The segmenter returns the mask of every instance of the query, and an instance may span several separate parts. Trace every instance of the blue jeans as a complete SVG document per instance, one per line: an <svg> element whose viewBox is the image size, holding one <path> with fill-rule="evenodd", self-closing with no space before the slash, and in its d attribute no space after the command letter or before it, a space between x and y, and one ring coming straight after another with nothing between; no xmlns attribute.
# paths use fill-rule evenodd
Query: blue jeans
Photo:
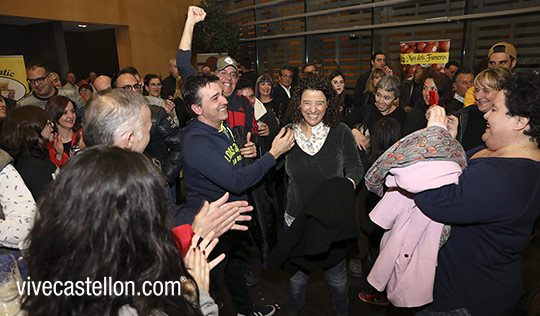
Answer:
<svg viewBox="0 0 540 316"><path fill-rule="evenodd" d="M324 271L324 275L330 287L332 296L332 304L335 312L339 315L347 315L349 306L347 274L345 260L342 260L336 265ZM309 275L301 271L297 271L290 279L290 293L289 302L290 308L294 311L299 311L304 306L306 287L309 279Z"/></svg>

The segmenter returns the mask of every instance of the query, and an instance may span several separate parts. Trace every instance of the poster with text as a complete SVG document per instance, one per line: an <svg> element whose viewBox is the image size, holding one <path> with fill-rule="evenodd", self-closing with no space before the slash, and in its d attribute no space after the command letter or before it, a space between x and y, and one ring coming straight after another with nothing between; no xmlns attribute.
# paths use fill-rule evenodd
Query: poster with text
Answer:
<svg viewBox="0 0 540 316"><path fill-rule="evenodd" d="M26 79L26 73L24 59L22 55L14 55L12 56L0 56L0 92L3 97L14 99L16 102L28 93L29 89Z"/></svg>
<svg viewBox="0 0 540 316"><path fill-rule="evenodd" d="M412 76L416 68L421 67L428 67L430 66L436 70L442 72L444 69L444 65L449 61L450 39L444 39L442 40L431 40L408 42L400 42L400 50L401 72L402 78L407 78Z"/></svg>

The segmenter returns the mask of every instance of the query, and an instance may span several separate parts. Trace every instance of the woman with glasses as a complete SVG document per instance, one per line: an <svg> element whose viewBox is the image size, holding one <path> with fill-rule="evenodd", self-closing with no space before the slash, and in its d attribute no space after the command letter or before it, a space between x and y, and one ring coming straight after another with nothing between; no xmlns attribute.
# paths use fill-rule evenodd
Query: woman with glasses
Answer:
<svg viewBox="0 0 540 316"><path fill-rule="evenodd" d="M179 126L179 122L175 110L175 103L170 100L166 100L161 98L162 81L157 75L153 74L147 74L144 78L144 89L143 94L149 103L158 106L163 107L166 111L173 119Z"/></svg>
<svg viewBox="0 0 540 316"><path fill-rule="evenodd" d="M58 170L56 166L49 158L49 153L46 146L46 142L51 142L54 138L54 134L52 126L48 121L46 112L42 109L36 106L24 106L13 109L6 119L2 128L2 143L5 149L15 160L15 166L35 200L37 201L48 185L54 178Z"/></svg>
<svg viewBox="0 0 540 316"><path fill-rule="evenodd" d="M145 95L149 95L155 97L161 97L162 82L160 78L157 75L153 74L146 74L144 78L144 89L143 94Z"/></svg>

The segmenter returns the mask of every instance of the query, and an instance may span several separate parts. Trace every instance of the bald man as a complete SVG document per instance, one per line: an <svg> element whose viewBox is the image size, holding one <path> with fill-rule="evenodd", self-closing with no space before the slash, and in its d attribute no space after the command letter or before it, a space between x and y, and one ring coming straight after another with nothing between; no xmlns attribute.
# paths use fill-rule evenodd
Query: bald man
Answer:
<svg viewBox="0 0 540 316"><path fill-rule="evenodd" d="M97 92L112 88L111 87L111 78L108 76L104 75L100 75L94 80L93 85L93 86L96 91Z"/></svg>

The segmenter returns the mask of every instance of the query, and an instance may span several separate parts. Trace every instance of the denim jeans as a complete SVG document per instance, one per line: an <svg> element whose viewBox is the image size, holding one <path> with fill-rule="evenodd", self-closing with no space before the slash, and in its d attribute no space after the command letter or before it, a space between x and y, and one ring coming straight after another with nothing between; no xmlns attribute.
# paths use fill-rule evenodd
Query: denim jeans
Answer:
<svg viewBox="0 0 540 316"><path fill-rule="evenodd" d="M332 296L332 304L335 312L339 315L347 315L349 307L347 274L345 260L342 260L336 265L324 271L324 275L330 287ZM309 275L301 271L297 271L290 279L290 289L289 306L294 311L299 311L304 306L306 289L307 283L309 279Z"/></svg>

